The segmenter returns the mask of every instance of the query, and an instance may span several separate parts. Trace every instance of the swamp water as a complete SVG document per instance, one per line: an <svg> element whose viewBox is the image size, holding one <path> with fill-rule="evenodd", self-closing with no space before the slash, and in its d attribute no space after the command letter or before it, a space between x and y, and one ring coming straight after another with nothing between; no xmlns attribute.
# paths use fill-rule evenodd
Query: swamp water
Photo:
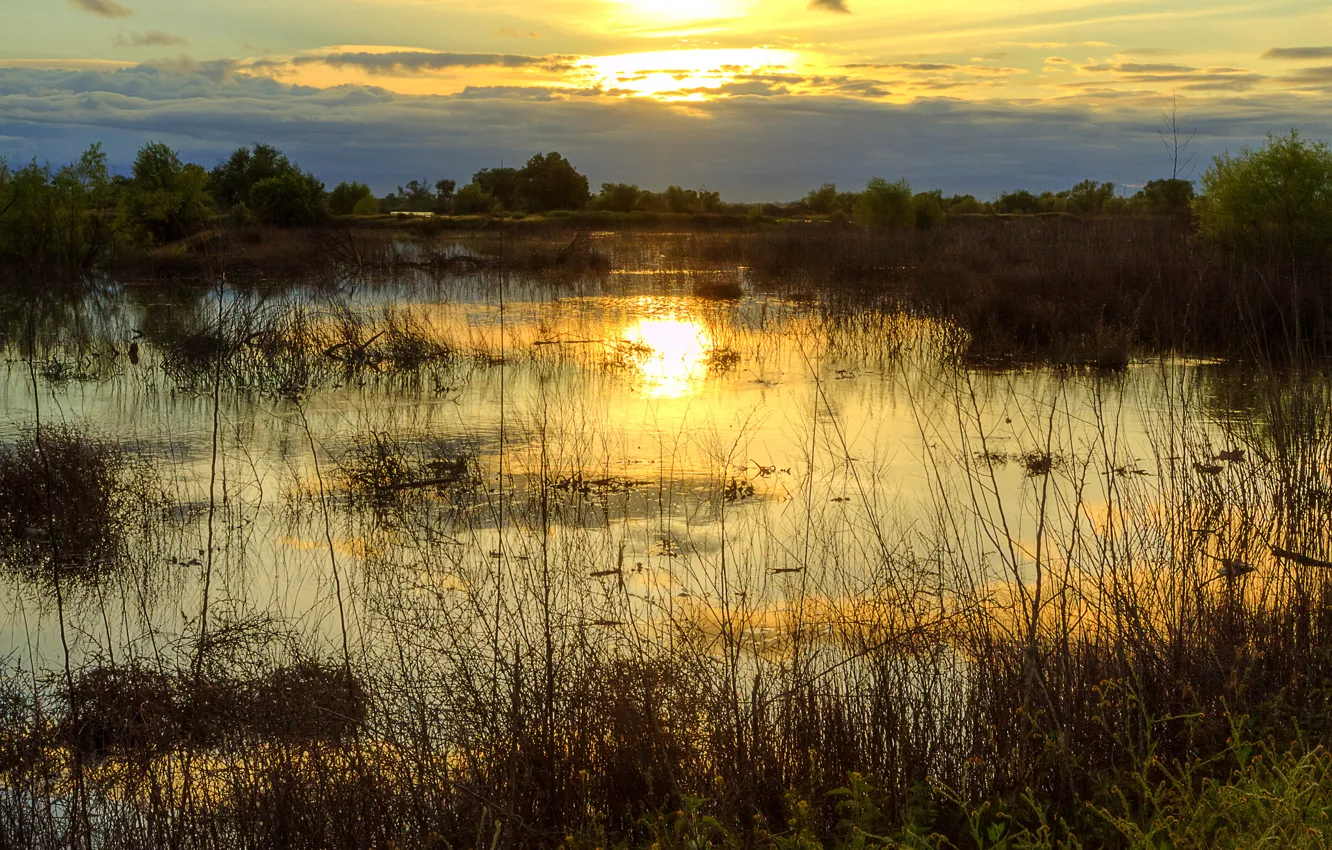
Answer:
<svg viewBox="0 0 1332 850"><path fill-rule="evenodd" d="M1179 549L1177 478L1202 468L1211 487L1244 475L1244 458L1216 461L1249 418L1222 363L1152 360L1113 374L1028 367L971 369L957 358L958 332L942 322L889 309L838 309L755 282L743 267L681 266L647 260L601 274L559 277L490 270L435 279L419 276L274 287L115 285L73 304L10 307L0 440L12 444L40 422L75 424L145 460L160 485L161 504L94 580L67 582L64 639L75 666L139 658L187 664L202 628L251 635L243 652L371 659L428 651L407 636L432 633L431 647L460 664L481 663L548 627L596 632L598 641L639 648L686 642L704 654L731 648L780 661L797 631L814 640L943 619L983 598L1002 606L1044 570L1059 570L1066 590L1089 550L1125 539L1163 559ZM65 655L49 585L20 570L6 573L0 593L0 651L17 667L50 673ZM719 278L738 288L738 299L706 298Z"/></svg>

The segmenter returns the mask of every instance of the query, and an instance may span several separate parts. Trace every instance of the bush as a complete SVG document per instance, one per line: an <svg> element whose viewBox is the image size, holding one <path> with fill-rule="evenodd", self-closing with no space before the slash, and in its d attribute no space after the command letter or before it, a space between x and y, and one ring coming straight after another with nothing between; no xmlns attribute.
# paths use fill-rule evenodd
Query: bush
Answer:
<svg viewBox="0 0 1332 850"><path fill-rule="evenodd" d="M492 194L484 190L481 186L474 182L467 185L457 192L453 200L453 213L460 215L490 214L500 205L500 201Z"/></svg>
<svg viewBox="0 0 1332 850"><path fill-rule="evenodd" d="M914 200L911 188L905 179L890 183L882 178L872 178L865 189L858 197L853 208L853 218L856 223L868 227L910 227L915 223Z"/></svg>
<svg viewBox="0 0 1332 850"><path fill-rule="evenodd" d="M1202 177L1203 194L1195 204L1202 232L1218 243L1245 252L1295 260L1326 259L1332 248L1332 152L1325 143L1307 141L1294 130L1287 136L1269 135L1262 149L1243 148L1238 156L1219 155Z"/></svg>
<svg viewBox="0 0 1332 850"><path fill-rule="evenodd" d="M351 211L352 215L363 216L370 216L377 215L381 212L379 201L371 195L366 195L356 202Z"/></svg>

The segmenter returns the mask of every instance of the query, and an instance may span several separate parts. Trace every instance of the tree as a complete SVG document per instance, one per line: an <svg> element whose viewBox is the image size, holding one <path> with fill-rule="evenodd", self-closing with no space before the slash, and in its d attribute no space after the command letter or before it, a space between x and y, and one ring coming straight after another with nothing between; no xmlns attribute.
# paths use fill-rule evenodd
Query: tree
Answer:
<svg viewBox="0 0 1332 850"><path fill-rule="evenodd" d="M1017 190L1016 191L1002 194L995 203L995 211L1005 214L1024 213L1034 213L1039 211L1040 204L1038 199L1028 190Z"/></svg>
<svg viewBox="0 0 1332 850"><path fill-rule="evenodd" d="M488 195L507 210L515 210L519 208L520 175L518 169L503 167L494 169L483 169L472 176L472 183L481 194Z"/></svg>
<svg viewBox="0 0 1332 850"><path fill-rule="evenodd" d="M868 183L865 190L857 197L853 210L853 219L859 225L869 227L911 227L914 223L913 194L909 183L904 179L891 183L882 178L873 178Z"/></svg>
<svg viewBox="0 0 1332 850"><path fill-rule="evenodd" d="M366 195L357 201L352 210L352 214L358 216L367 216L378 215L381 211L379 201L372 195Z"/></svg>
<svg viewBox="0 0 1332 850"><path fill-rule="evenodd" d="M1194 184L1189 180L1170 178L1149 181L1132 199L1132 208L1158 215L1183 215L1189 213L1196 195Z"/></svg>
<svg viewBox="0 0 1332 850"><path fill-rule="evenodd" d="M585 208L590 198L588 179L578 172L567 159L555 152L534 155L519 173L519 196L525 210L541 213L557 210L577 210Z"/></svg>
<svg viewBox="0 0 1332 850"><path fill-rule="evenodd" d="M117 229L114 225L116 188L110 178L101 144L94 144L74 162L55 170L48 164L39 166L36 162L14 170L0 157L0 276L22 276L36 280L56 279L74 281L101 265L117 242Z"/></svg>
<svg viewBox="0 0 1332 850"><path fill-rule="evenodd" d="M945 214L944 201L941 189L916 194L912 201L913 214L915 226L920 229L928 229L934 227L943 220Z"/></svg>
<svg viewBox="0 0 1332 850"><path fill-rule="evenodd" d="M276 176L267 178L256 183L250 188L248 206L262 223L282 227L314 224L324 216L323 198L324 188L323 183L313 176L293 168Z"/></svg>
<svg viewBox="0 0 1332 850"><path fill-rule="evenodd" d="M1178 107L1178 97L1172 94L1168 107L1161 115L1162 124L1158 129L1158 133L1172 165L1171 180L1180 180L1182 169L1189 169L1189 177L1193 175L1192 164L1195 155L1190 150L1197 131L1191 130L1186 133L1182 128Z"/></svg>
<svg viewBox="0 0 1332 850"><path fill-rule="evenodd" d="M1202 177L1203 194L1195 203L1202 232L1217 242L1248 252L1272 255L1296 261L1327 257L1332 251L1332 151L1325 143L1307 141L1294 129L1287 136L1268 135L1266 143L1261 149L1243 148L1238 156L1218 155Z"/></svg>
<svg viewBox="0 0 1332 850"><path fill-rule="evenodd" d="M128 193L128 209L132 225L142 238L161 243L179 239L199 230L211 217L211 200L208 190L208 173L199 165L183 163L176 152L164 143L152 142L140 149L132 169L132 178Z"/></svg>
<svg viewBox="0 0 1332 850"><path fill-rule="evenodd" d="M1093 180L1084 180L1069 190L1062 192L1059 196L1066 200L1068 210L1072 212L1093 213L1104 213L1116 196L1114 183L1098 183Z"/></svg>
<svg viewBox="0 0 1332 850"><path fill-rule="evenodd" d="M456 187L456 182L448 179L442 179L435 182L435 201L434 212L442 214L447 214L451 211Z"/></svg>
<svg viewBox="0 0 1332 850"><path fill-rule="evenodd" d="M346 215L353 214L357 206L364 198L372 197L371 189L365 184L354 181L350 183L344 181L334 188L330 194L328 202L329 210L333 215Z"/></svg>
<svg viewBox="0 0 1332 850"><path fill-rule="evenodd" d="M642 193L638 186L630 184L616 183L603 183L600 192L597 197L593 199L592 204L596 209L627 213L636 209Z"/></svg>
<svg viewBox="0 0 1332 850"><path fill-rule="evenodd" d="M261 181L294 171L299 171L280 150L270 145L257 143L250 147L239 148L225 161L216 166L210 174L214 198L224 210L239 204L248 204L250 191L254 185Z"/></svg>
<svg viewBox="0 0 1332 850"><path fill-rule="evenodd" d="M454 214L461 215L478 215L491 213L501 206L501 202L492 194L486 191L480 184L474 182L465 186L454 195L452 207Z"/></svg>

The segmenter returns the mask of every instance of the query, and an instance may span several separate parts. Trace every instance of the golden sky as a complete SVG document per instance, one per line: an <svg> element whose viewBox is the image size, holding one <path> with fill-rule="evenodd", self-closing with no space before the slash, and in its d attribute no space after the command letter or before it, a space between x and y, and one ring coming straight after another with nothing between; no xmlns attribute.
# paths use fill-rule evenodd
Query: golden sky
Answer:
<svg viewBox="0 0 1332 850"><path fill-rule="evenodd" d="M247 100L352 91L395 103L395 120L444 121L444 101L489 101L491 114L525 102L527 113L505 112L502 128L518 155L574 133L591 108L621 109L599 118L598 129L652 125L635 104L657 104L657 122L736 121L772 114L794 123L802 109L829 110L867 122L937 110L969 115L963 132L980 132L976 109L985 115L985 126L1049 117L1050 110L1076 110L1078 122L1154 121L1172 96L1199 125L1201 145L1228 135L1242 139L1293 123L1327 124L1332 83L1332 4L1324 2L1239 2L1235 0L1092 1L1034 0L1012 5L983 0L513 0L243 0L223 4L184 0L7 0L0 8L0 73L8 66L9 88L0 87L0 152L8 136L17 152L31 134L4 122L3 97L23 95L13 114L37 114L50 123L66 87L76 94L98 93L108 109L128 108L116 98L147 99L169 121L165 100L179 113L198 114L197 98ZM1025 157L1021 150L994 151L992 169ZM152 74L133 86L113 68ZM1029 126L1038 137L1058 130L1042 120ZM165 92L164 74L192 81ZM1226 134L1219 123L1229 116L1244 130ZM921 125L921 132L946 132L946 122ZM48 76L60 70L83 72L79 78ZM135 123L128 118L112 125L127 131Z"/></svg>

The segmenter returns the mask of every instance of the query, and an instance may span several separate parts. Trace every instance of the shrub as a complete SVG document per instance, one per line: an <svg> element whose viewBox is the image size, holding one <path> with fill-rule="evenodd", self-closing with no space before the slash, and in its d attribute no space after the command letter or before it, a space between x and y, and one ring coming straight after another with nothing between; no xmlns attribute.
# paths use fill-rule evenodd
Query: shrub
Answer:
<svg viewBox="0 0 1332 850"><path fill-rule="evenodd" d="M352 215L363 216L370 216L380 214L380 205L378 200L371 195L366 195L356 202L351 211Z"/></svg>
<svg viewBox="0 0 1332 850"><path fill-rule="evenodd" d="M1295 259L1325 258L1332 248L1332 152L1325 143L1307 141L1294 130L1287 136L1269 135L1262 149L1243 148L1238 156L1218 155L1202 177L1203 195L1195 202L1202 232L1220 244L1250 253Z"/></svg>
<svg viewBox="0 0 1332 850"><path fill-rule="evenodd" d="M865 189L858 197L852 210L855 223L868 227L910 227L915 221L913 195L910 186L905 179L890 183L882 178L872 178Z"/></svg>

